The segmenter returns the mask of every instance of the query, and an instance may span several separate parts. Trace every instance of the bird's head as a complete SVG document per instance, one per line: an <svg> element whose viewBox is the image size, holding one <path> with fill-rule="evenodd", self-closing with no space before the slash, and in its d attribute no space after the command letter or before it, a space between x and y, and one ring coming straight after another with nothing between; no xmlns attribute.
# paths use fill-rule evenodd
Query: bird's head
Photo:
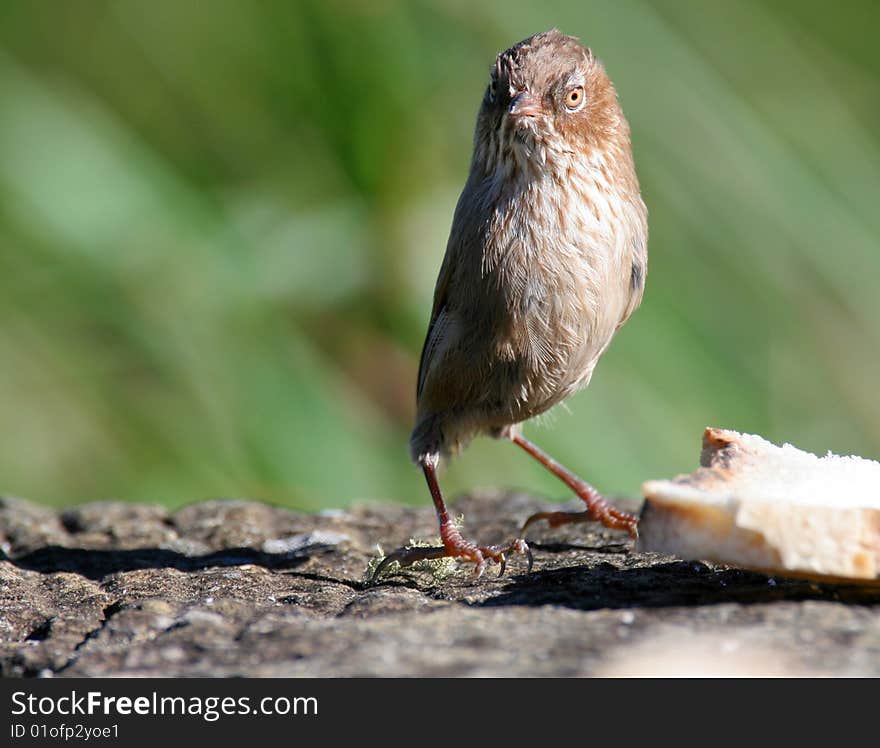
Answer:
<svg viewBox="0 0 880 748"><path fill-rule="evenodd" d="M530 37L499 54L492 69L478 117L475 137L474 164L487 174L501 167L502 171L552 169L583 155L610 147L622 135L628 141L628 128L619 106L615 90L601 62L576 39L554 29Z"/></svg>

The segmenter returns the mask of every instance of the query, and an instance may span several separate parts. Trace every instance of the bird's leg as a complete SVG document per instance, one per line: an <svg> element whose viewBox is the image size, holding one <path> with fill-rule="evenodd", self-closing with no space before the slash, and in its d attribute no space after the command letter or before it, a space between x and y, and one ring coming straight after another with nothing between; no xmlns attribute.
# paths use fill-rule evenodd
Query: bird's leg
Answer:
<svg viewBox="0 0 880 748"><path fill-rule="evenodd" d="M405 546L386 556L376 568L372 576L373 581L378 579L383 570L396 561L402 568L421 560L449 557L457 558L476 563L475 574L479 577L483 572L487 562L492 561L500 565L499 577L505 571L507 554L514 552L528 556L529 571L532 566L532 558L530 550L522 538L515 539L506 546L481 546L464 539L450 517L437 480L437 467L439 460L438 455L428 455L420 461L434 504L439 523L442 546L431 547Z"/></svg>
<svg viewBox="0 0 880 748"><path fill-rule="evenodd" d="M596 489L578 477L515 430L510 428L504 435L537 460L573 490L586 503L586 512L541 512L531 515L522 526L520 537L524 537L527 528L536 521L546 520L552 528L565 524L592 521L598 521L609 528L627 530L632 537L638 537L637 526L638 518L634 515L615 508L606 501Z"/></svg>

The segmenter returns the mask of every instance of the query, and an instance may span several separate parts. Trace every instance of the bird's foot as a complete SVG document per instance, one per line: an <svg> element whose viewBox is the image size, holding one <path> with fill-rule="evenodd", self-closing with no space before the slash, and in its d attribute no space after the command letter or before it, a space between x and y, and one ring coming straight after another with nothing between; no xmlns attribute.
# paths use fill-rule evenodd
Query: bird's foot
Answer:
<svg viewBox="0 0 880 748"><path fill-rule="evenodd" d="M511 428L503 434L524 450L573 490L586 505L586 512L540 512L529 517L521 529L520 537L523 537L526 530L533 522L544 519L549 521L553 528L564 524L591 521L598 521L608 528L625 530L634 538L638 537L638 517L634 515L615 508L593 487L581 479L527 439L515 429Z"/></svg>
<svg viewBox="0 0 880 748"><path fill-rule="evenodd" d="M566 524L582 523L594 521L601 522L606 528L626 530L634 538L638 538L638 517L634 515L615 508L596 494L592 497L592 502L588 502L588 510L580 512L564 512L560 511L546 512L539 512L532 515L524 522L520 531L520 537L525 537L526 530L533 524L540 521L547 521L551 528L556 528Z"/></svg>
<svg viewBox="0 0 880 748"><path fill-rule="evenodd" d="M405 546L384 557L375 569L370 579L371 584L376 582L384 570L396 562L401 567L407 567L419 561L446 558L455 558L475 564L474 575L480 577L489 563L497 563L500 567L498 577L502 576L505 570L508 556L512 554L526 555L528 562L528 571L532 569L533 559L530 549L522 538L515 539L507 545L481 546L465 540L456 532L447 537L444 545L435 547Z"/></svg>

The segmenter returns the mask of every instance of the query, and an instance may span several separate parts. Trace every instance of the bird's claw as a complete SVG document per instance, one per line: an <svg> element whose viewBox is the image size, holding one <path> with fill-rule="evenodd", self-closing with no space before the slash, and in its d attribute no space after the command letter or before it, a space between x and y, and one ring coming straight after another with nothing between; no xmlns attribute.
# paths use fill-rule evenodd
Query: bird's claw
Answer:
<svg viewBox="0 0 880 748"><path fill-rule="evenodd" d="M634 515L605 505L594 511L570 512L556 511L538 512L528 517L521 527L520 536L524 537L526 532L531 525L539 521L546 521L551 528L557 528L563 525L569 524L591 522L600 522L607 528L625 530L634 538L638 538L638 518Z"/></svg>
<svg viewBox="0 0 880 748"><path fill-rule="evenodd" d="M498 577L499 579L504 574L506 567L506 553L513 552L526 556L527 560L527 573L531 573L533 566L534 558L531 550L523 538L521 533L519 537L513 541L507 549L501 551L499 563L500 567Z"/></svg>
<svg viewBox="0 0 880 748"><path fill-rule="evenodd" d="M527 556L527 571L531 573L533 566L534 558L531 550L524 538L520 535L512 542L509 549L521 555Z"/></svg>
<svg viewBox="0 0 880 748"><path fill-rule="evenodd" d="M502 577L506 569L508 554L515 553L527 556L529 573L533 566L533 555L525 540L519 537L505 547L491 546L480 546L470 543L466 543L448 548L444 546L429 547L419 546L405 546L388 555L379 562L369 579L370 584L376 583L382 574L391 564L396 562L402 567L407 567L421 560L434 560L448 557L475 562L474 576L479 579L484 572L488 562L498 563L500 567L498 577Z"/></svg>
<svg viewBox="0 0 880 748"><path fill-rule="evenodd" d="M442 558L448 555L446 548L442 546L431 547L425 546L404 546L384 557L375 568L370 578L370 583L375 583L385 569L395 562L399 564L401 568L409 566L421 560L432 560Z"/></svg>

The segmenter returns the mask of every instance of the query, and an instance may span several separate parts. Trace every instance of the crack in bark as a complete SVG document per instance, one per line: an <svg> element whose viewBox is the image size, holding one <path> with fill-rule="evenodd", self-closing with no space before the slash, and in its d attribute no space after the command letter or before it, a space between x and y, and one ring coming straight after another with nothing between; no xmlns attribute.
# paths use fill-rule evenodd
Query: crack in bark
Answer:
<svg viewBox="0 0 880 748"><path fill-rule="evenodd" d="M102 612L102 620L98 626L86 632L82 639L74 646L70 657L60 668L48 668L54 673L58 675L73 665L79 657L78 652L83 647L91 640L98 636L104 629L112 618L122 610L124 609L121 601L117 600L103 607Z"/></svg>

